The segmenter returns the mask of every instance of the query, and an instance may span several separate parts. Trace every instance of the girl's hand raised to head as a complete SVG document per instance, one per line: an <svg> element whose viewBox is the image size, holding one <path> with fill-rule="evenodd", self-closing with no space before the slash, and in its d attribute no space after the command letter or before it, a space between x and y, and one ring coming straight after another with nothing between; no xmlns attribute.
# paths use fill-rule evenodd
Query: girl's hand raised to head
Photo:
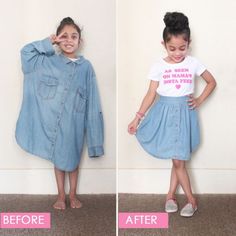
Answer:
<svg viewBox="0 0 236 236"><path fill-rule="evenodd" d="M57 36L54 34L53 34L49 37L51 41L52 44L60 44L58 43L65 41L63 40L66 40L61 37L66 33L64 32L63 32Z"/></svg>

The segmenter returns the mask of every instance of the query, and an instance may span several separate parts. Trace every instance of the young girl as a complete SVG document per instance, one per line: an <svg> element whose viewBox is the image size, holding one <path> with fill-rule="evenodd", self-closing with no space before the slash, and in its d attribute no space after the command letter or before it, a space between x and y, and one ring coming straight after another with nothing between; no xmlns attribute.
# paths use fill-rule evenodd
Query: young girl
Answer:
<svg viewBox="0 0 236 236"><path fill-rule="evenodd" d="M169 213L178 211L178 205L175 197L175 193L178 186L180 184L186 195L188 203L183 208L180 213L181 216L191 217L197 209L197 203L195 198L192 193L190 182L185 164L190 158L190 153L194 151L199 145L199 129L196 109L202 104L215 88L216 84L215 80L209 71L195 58L187 55L191 40L188 19L184 14L177 12L174 12L165 14L164 21L166 26L163 32L163 41L162 43L165 48L167 53L167 57L159 59L157 63L151 68L149 75L150 83L148 91L142 102L141 106L134 119L128 126L128 133L135 134L142 147L150 154L156 157L164 159L172 159L173 166L172 167L169 191L166 198L165 211ZM194 89L194 75L201 76L206 82L206 87L198 98L193 97ZM145 118L139 126L139 124L146 112L153 103L157 92L161 98L153 105Z"/></svg>
<svg viewBox="0 0 236 236"><path fill-rule="evenodd" d="M25 150L30 153L51 161L55 166L55 173L58 191L58 197L53 207L57 209L66 209L64 184L65 178L65 172L69 172L70 192L69 190L70 208L79 208L83 205L76 196L77 181L78 175L78 167L82 151L85 133L87 139L88 153L90 157L97 157L103 155L103 120L97 87L95 74L91 63L82 56L78 56L78 50L81 40L81 29L74 22L71 18L67 17L62 20L57 30L56 34L40 41L36 41L25 46L21 49L22 68L24 75L24 89L22 105L16 128L16 139L18 144ZM53 45L59 46L61 54L56 54Z"/></svg>

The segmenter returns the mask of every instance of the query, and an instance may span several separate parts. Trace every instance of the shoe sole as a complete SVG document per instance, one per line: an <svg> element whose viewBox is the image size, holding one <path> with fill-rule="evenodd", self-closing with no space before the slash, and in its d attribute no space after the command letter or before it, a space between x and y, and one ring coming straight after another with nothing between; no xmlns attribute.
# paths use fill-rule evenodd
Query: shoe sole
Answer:
<svg viewBox="0 0 236 236"><path fill-rule="evenodd" d="M186 215L180 214L180 216L185 217L192 217L197 210L197 208L195 209L194 210L193 214L189 215Z"/></svg>
<svg viewBox="0 0 236 236"><path fill-rule="evenodd" d="M176 210L165 210L166 213L174 213L178 211L178 209Z"/></svg>
<svg viewBox="0 0 236 236"><path fill-rule="evenodd" d="M165 212L168 213L174 213L178 211L178 209L174 210L169 210L165 209Z"/></svg>

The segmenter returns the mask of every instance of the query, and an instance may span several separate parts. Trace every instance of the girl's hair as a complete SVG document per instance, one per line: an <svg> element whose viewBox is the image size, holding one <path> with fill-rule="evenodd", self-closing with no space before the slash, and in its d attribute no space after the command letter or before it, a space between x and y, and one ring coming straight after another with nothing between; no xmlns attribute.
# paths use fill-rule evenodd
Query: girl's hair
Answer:
<svg viewBox="0 0 236 236"><path fill-rule="evenodd" d="M59 35L63 29L66 25L70 25L74 27L79 34L79 40L81 37L81 31L82 31L78 25L74 22L72 18L68 17L65 18L61 21L59 26L58 27L56 31L56 35Z"/></svg>
<svg viewBox="0 0 236 236"><path fill-rule="evenodd" d="M166 26L163 31L163 39L165 43L169 41L174 34L174 36L183 35L185 41L190 42L190 31L188 17L183 14L184 13L176 12L167 12L164 17L164 19L163 19Z"/></svg>

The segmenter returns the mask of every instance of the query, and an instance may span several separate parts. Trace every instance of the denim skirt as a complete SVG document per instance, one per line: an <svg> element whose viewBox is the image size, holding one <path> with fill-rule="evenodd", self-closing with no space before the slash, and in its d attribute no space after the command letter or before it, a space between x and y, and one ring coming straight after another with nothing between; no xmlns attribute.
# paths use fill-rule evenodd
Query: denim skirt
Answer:
<svg viewBox="0 0 236 236"><path fill-rule="evenodd" d="M153 105L146 116L137 129L136 136L143 149L153 156L159 158L163 159L167 159L190 160L190 154L198 147L200 140L200 136L198 118L196 109L190 109L187 101L189 98L188 96L174 97L160 96L159 100Z"/></svg>

